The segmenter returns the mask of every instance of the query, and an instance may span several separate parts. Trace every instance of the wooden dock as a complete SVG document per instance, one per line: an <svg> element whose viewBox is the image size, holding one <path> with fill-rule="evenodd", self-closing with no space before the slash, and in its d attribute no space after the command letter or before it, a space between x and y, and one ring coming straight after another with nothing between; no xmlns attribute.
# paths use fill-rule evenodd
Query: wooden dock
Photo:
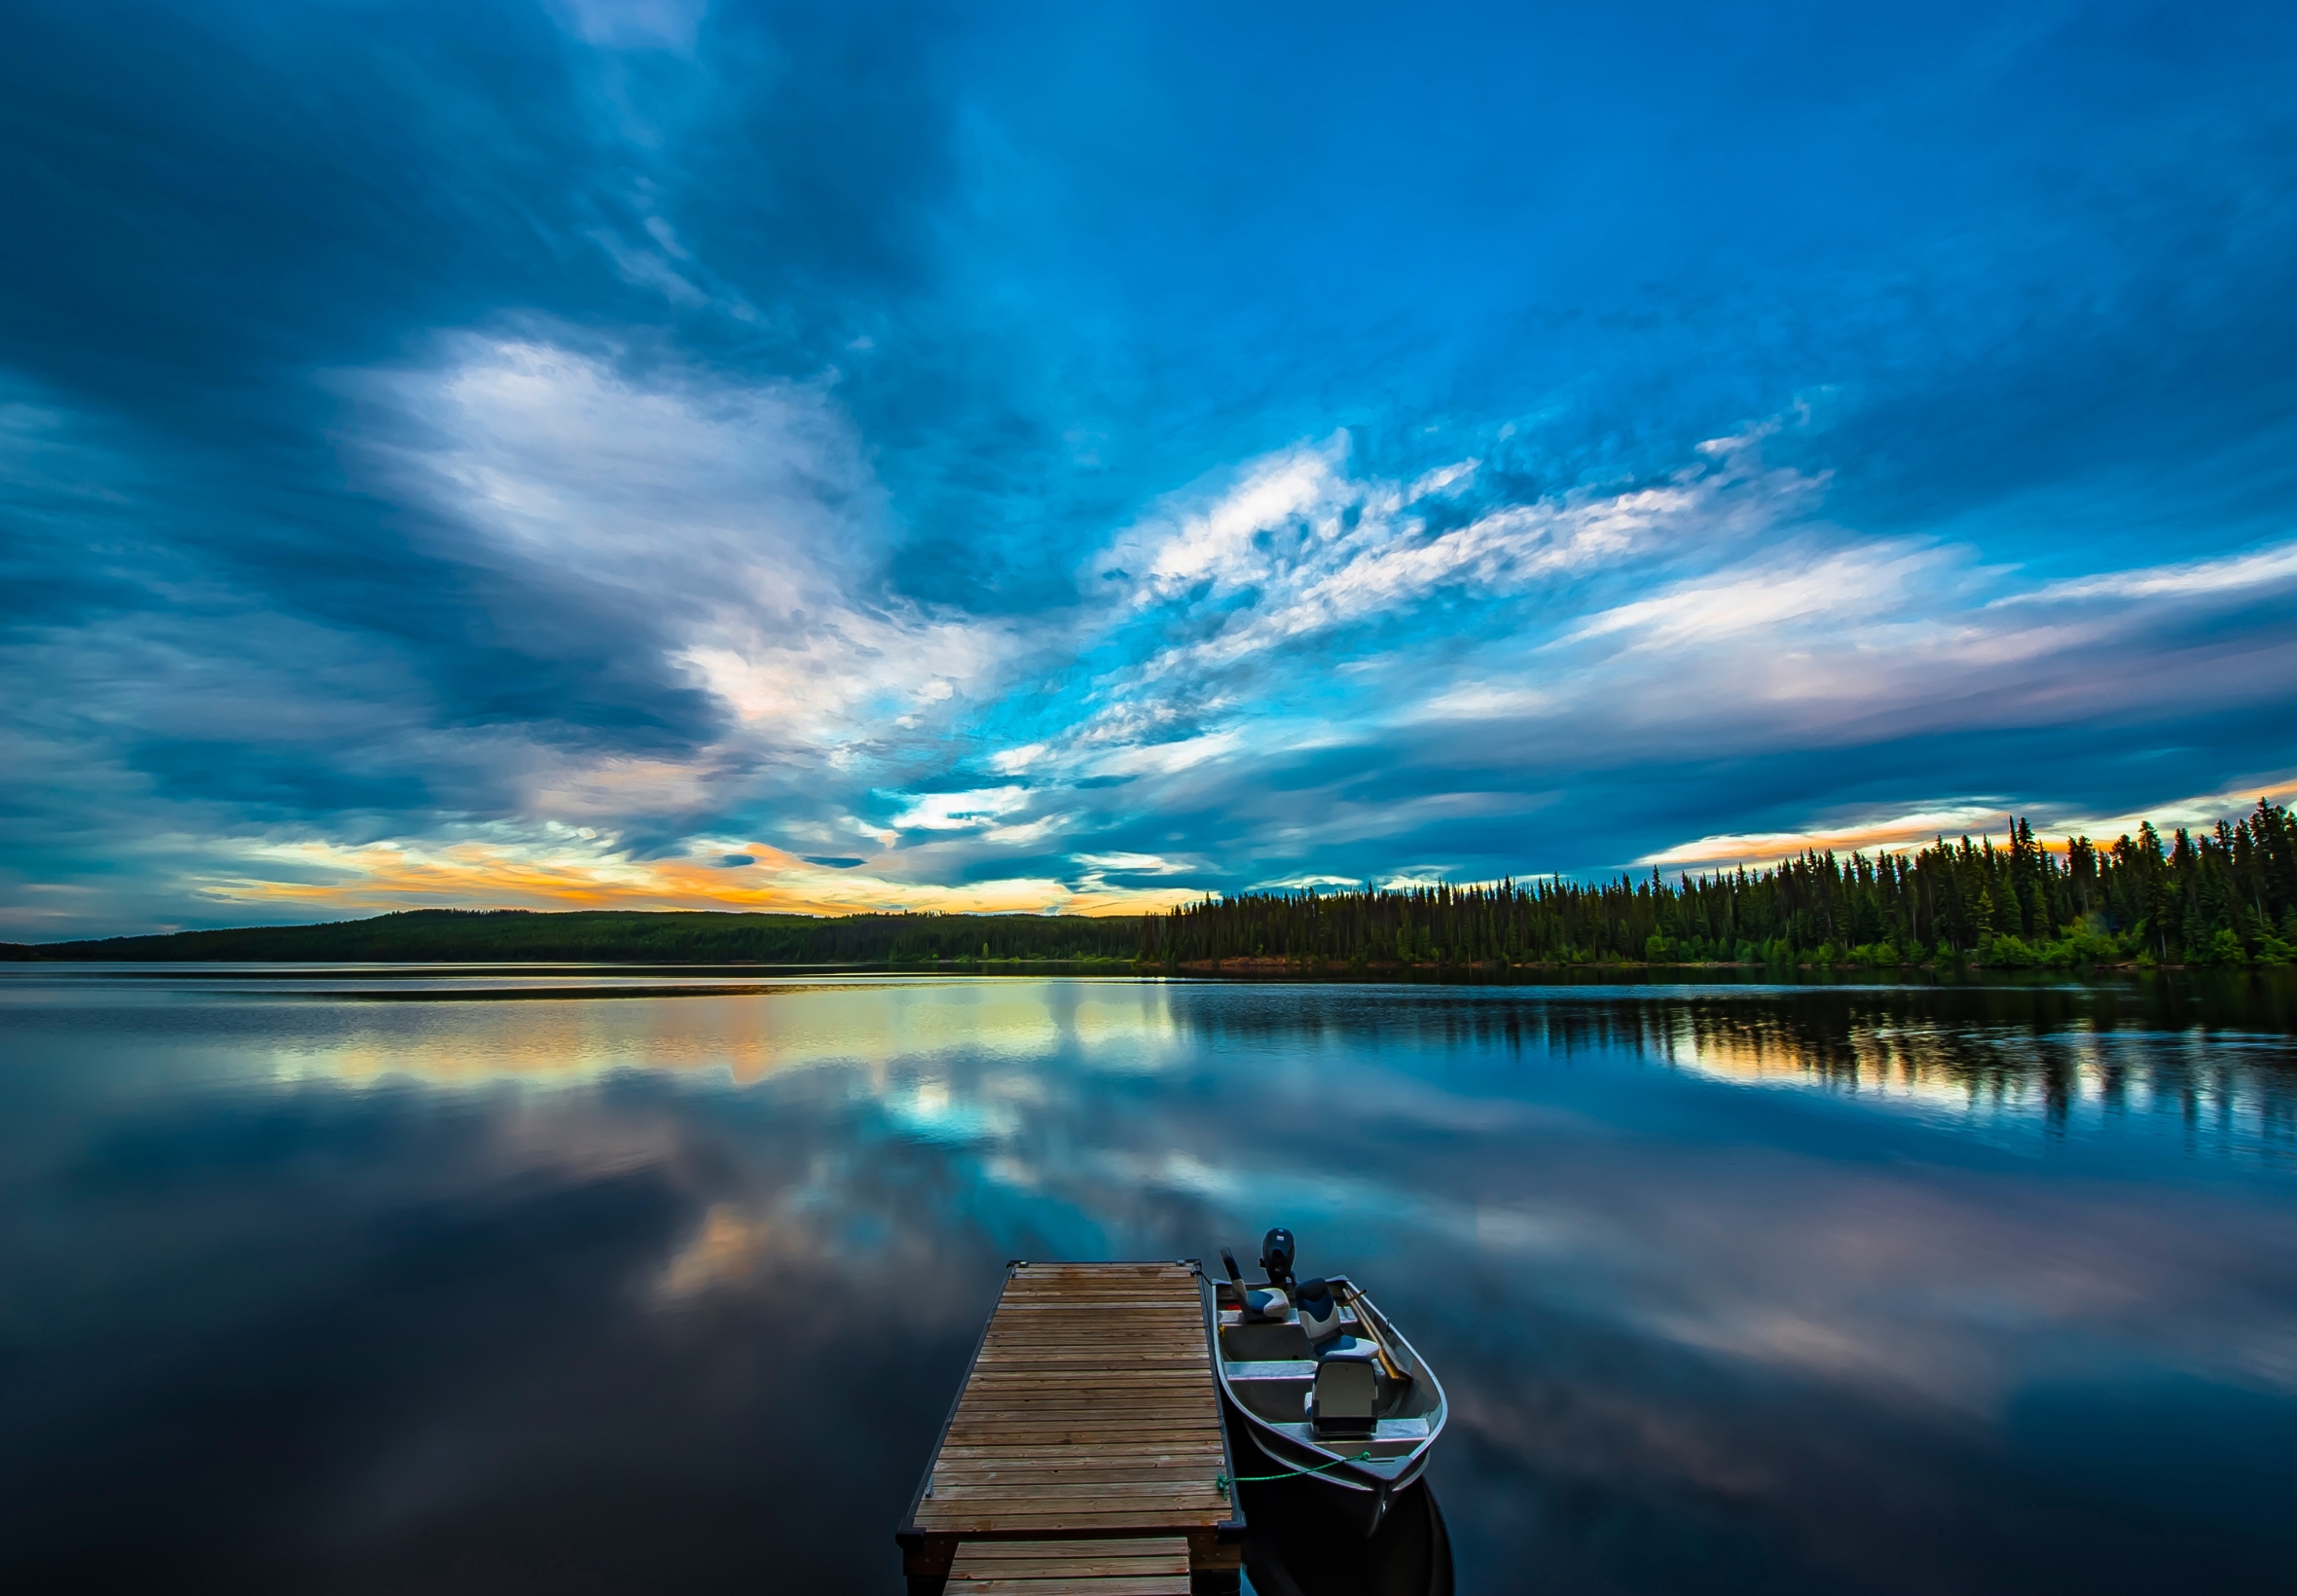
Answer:
<svg viewBox="0 0 2297 1596"><path fill-rule="evenodd" d="M1238 1590L1244 1519L1226 1483L1232 1477L1212 1359L1213 1294L1199 1265L1184 1263L1013 1263L898 1539L913 1596L945 1590L952 1596L1180 1596Z"/></svg>

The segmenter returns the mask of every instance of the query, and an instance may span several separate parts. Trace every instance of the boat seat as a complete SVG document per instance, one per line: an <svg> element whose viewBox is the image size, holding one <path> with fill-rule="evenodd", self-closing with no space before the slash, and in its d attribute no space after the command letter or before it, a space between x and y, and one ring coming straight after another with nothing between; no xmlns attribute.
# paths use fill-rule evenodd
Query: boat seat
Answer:
<svg viewBox="0 0 2297 1596"><path fill-rule="evenodd" d="M1375 1433L1378 1388L1377 1350L1369 1343L1341 1335L1318 1352L1315 1377L1307 1401L1312 1426L1319 1436L1367 1436Z"/></svg>

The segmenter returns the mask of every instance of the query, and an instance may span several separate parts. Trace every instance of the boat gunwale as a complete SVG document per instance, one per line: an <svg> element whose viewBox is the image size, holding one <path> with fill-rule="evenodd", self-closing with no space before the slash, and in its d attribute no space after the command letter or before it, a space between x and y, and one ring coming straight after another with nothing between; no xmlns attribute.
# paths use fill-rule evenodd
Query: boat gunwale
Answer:
<svg viewBox="0 0 2297 1596"><path fill-rule="evenodd" d="M1412 1379L1426 1381L1435 1394L1429 1431L1406 1451L1389 1459L1371 1460L1375 1465L1402 1464L1393 1475L1379 1472L1311 1439L1296 1438L1252 1409L1234 1391L1228 1372L1230 1362L1218 1344L1219 1304L1215 1295L1215 1370L1223 1398L1246 1422L1257 1446L1274 1463L1335 1487L1355 1492L1396 1494L1416 1481L1424 1473L1434 1445L1448 1419L1448 1398L1426 1360L1394 1324L1348 1276L1327 1277L1346 1289L1349 1305L1367 1309L1375 1317L1382 1334L1407 1354L1413 1363ZM1271 1446L1315 1458L1313 1469L1302 1468Z"/></svg>

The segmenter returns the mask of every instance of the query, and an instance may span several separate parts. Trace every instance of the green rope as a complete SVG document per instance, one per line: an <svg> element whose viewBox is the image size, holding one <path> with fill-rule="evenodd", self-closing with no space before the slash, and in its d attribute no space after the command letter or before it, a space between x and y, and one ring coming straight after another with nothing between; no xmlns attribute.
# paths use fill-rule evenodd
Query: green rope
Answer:
<svg viewBox="0 0 2297 1596"><path fill-rule="evenodd" d="M1340 1465L1376 1461L1367 1447L1354 1458L1335 1458L1325 1464L1308 1469L1294 1469L1288 1466L1285 1473L1257 1476L1228 1476L1224 1471L1216 1475L1216 1485L1223 1500L1230 1499L1231 1487L1238 1484L1274 1482L1295 1477L1314 1474Z"/></svg>

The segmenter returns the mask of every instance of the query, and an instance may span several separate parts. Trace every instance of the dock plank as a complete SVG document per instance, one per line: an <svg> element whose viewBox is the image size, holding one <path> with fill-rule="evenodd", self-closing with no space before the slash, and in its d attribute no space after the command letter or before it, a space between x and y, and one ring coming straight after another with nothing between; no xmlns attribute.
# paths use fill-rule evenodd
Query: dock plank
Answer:
<svg viewBox="0 0 2297 1596"><path fill-rule="evenodd" d="M1123 1541L973 1542L959 1546L948 1575L948 1588L967 1596L1182 1596L1189 1590L1190 1556L1185 1538L1170 1537Z"/></svg>
<svg viewBox="0 0 2297 1596"><path fill-rule="evenodd" d="M1241 1516L1223 1486L1229 1467L1209 1346L1209 1293L1190 1264L1029 1264L1012 1266L901 1538L913 1590L935 1587L975 1596L1152 1596L1233 1586Z"/></svg>

